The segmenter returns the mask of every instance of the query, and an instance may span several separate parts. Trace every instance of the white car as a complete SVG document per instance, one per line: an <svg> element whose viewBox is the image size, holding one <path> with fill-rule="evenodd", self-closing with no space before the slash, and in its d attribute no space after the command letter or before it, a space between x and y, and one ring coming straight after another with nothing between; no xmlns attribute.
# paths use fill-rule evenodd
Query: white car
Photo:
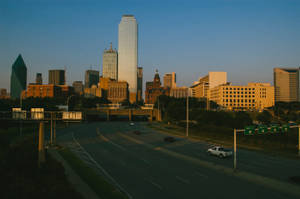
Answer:
<svg viewBox="0 0 300 199"><path fill-rule="evenodd" d="M221 158L229 157L232 156L232 151L229 150L219 146L214 146L216 147L213 147L207 150L209 151L207 151L210 155L214 155L217 156Z"/></svg>
<svg viewBox="0 0 300 199"><path fill-rule="evenodd" d="M132 122L131 121L130 126L134 126L134 123Z"/></svg>

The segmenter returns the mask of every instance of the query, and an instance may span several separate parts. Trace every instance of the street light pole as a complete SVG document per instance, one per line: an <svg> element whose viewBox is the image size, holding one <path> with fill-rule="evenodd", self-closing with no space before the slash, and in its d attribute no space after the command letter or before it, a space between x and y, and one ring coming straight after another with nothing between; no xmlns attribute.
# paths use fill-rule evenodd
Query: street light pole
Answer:
<svg viewBox="0 0 300 199"><path fill-rule="evenodd" d="M187 89L187 93L186 108L186 123L187 121L186 126L186 137L190 136L189 135L189 93Z"/></svg>

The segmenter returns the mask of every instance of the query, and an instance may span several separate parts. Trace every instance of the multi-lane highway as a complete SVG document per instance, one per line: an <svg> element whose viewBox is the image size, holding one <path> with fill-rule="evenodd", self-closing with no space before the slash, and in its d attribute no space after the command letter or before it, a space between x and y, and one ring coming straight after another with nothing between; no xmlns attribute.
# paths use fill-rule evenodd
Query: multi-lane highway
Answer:
<svg viewBox="0 0 300 199"><path fill-rule="evenodd" d="M274 198L300 198L300 186L289 182L290 176L300 176L300 160L287 159L280 157L276 157L245 150L238 150L238 172L233 172L232 167L232 158L222 159L207 154L208 144L198 141L193 141L181 138L177 138L175 142L166 144L163 140L166 135L149 128L143 123L136 123L132 126L127 122L98 122L100 123L80 124L58 131L57 136L58 142L62 144L66 144L76 140L95 162L124 190L128 193L131 198L138 199L146 199L161 198L165 199L186 198ZM142 133L139 136L133 132L138 130Z"/></svg>

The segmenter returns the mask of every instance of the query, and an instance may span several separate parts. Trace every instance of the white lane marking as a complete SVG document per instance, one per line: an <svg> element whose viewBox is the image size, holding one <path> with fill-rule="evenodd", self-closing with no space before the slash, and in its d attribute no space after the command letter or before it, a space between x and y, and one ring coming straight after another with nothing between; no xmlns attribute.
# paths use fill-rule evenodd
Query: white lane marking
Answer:
<svg viewBox="0 0 300 199"><path fill-rule="evenodd" d="M90 158L91 162L93 162L97 168L101 170L110 180L112 183L116 185L121 192L125 193L128 197L128 198L133 199L133 198L119 183L104 169L98 162L94 160L90 154L86 151L76 139L74 135L74 132L72 132L72 137L75 143L84 151L85 151L86 155Z"/></svg>
<svg viewBox="0 0 300 199"><path fill-rule="evenodd" d="M116 147L124 151L127 151L125 148L117 144L105 137L101 134L100 133L98 134L101 139L105 141L110 143Z"/></svg>
<svg viewBox="0 0 300 199"><path fill-rule="evenodd" d="M149 179L147 180L145 181L147 181L154 186L159 189L162 190L162 186L157 183L153 182L153 180Z"/></svg>
<svg viewBox="0 0 300 199"><path fill-rule="evenodd" d="M186 184L189 184L190 183L189 180L183 178L178 176L176 176L176 180L177 179L182 182Z"/></svg>
<svg viewBox="0 0 300 199"><path fill-rule="evenodd" d="M208 176L201 173L197 171L196 170L195 174L203 178L208 178Z"/></svg>

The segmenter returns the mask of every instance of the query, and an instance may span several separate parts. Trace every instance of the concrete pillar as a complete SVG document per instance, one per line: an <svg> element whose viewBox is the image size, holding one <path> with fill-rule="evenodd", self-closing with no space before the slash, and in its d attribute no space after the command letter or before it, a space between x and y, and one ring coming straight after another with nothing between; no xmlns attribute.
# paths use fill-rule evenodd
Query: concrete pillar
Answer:
<svg viewBox="0 0 300 199"><path fill-rule="evenodd" d="M38 166L40 167L42 163L46 162L45 161L45 157L44 142L44 123L42 122L40 122L39 129L39 137L38 152Z"/></svg>
<svg viewBox="0 0 300 199"><path fill-rule="evenodd" d="M149 122L152 122L153 114L153 110L151 110L150 113L149 118Z"/></svg>

